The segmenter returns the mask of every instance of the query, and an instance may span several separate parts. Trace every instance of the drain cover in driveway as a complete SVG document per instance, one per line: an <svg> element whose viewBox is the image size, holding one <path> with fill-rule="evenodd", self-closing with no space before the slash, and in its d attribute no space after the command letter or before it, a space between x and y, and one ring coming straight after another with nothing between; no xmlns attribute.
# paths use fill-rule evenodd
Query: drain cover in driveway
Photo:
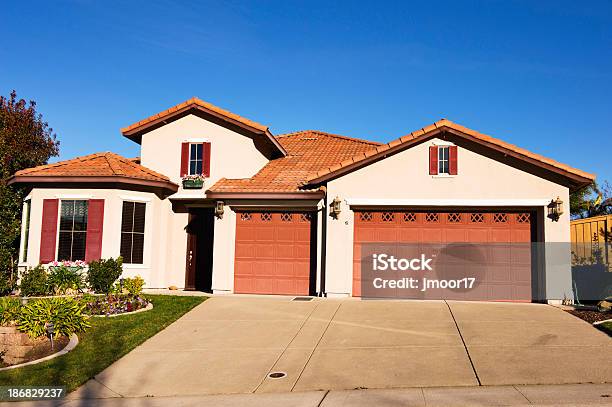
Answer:
<svg viewBox="0 0 612 407"><path fill-rule="evenodd" d="M282 378L286 376L286 373L284 372L273 372L268 375L269 378L276 379Z"/></svg>
<svg viewBox="0 0 612 407"><path fill-rule="evenodd" d="M314 298L310 297L296 297L291 300L293 301L310 301Z"/></svg>

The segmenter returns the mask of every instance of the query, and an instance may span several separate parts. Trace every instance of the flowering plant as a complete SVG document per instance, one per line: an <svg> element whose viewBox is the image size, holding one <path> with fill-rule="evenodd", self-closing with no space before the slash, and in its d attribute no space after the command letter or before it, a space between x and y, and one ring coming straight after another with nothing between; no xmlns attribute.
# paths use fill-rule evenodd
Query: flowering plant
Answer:
<svg viewBox="0 0 612 407"><path fill-rule="evenodd" d="M79 260L73 261L66 260L62 261L53 261L47 264L48 267L62 267L83 268L88 265L87 264L87 263L83 261Z"/></svg>
<svg viewBox="0 0 612 407"><path fill-rule="evenodd" d="M184 175L183 174L182 181L203 181L207 178L202 174L193 174L187 175L188 174Z"/></svg>
<svg viewBox="0 0 612 407"><path fill-rule="evenodd" d="M105 315L105 316L121 314L138 310L146 307L149 303L146 299L140 296L128 295L124 295L108 294L110 295L99 297L83 297L83 301L85 302L86 312L92 315Z"/></svg>

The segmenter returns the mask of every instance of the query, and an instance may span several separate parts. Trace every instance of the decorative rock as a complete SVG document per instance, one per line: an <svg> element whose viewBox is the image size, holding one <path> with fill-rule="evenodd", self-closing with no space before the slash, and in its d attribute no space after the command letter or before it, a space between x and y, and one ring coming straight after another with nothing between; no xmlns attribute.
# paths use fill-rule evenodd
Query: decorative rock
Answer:
<svg viewBox="0 0 612 407"><path fill-rule="evenodd" d="M177 287L173 285L169 287L169 290L174 290L172 291L177 290L178 290L178 287Z"/></svg>

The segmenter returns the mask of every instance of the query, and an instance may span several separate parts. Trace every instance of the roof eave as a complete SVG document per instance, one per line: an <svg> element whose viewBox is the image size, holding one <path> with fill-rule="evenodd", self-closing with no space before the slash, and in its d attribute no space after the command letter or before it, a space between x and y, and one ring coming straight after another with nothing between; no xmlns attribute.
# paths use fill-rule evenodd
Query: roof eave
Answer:
<svg viewBox="0 0 612 407"><path fill-rule="evenodd" d="M174 193L178 191L179 186L171 181L151 180L121 176L53 176L47 175L43 176L25 175L16 175L11 177L7 181L7 185L18 184L34 185L47 184L120 184L161 189L171 193Z"/></svg>
<svg viewBox="0 0 612 407"><path fill-rule="evenodd" d="M324 190L297 192L216 192L208 190L206 192L206 198L222 200L220 199L238 199L253 200L262 199L267 200L271 199L294 200L306 200L321 199L326 195Z"/></svg>
<svg viewBox="0 0 612 407"><path fill-rule="evenodd" d="M139 144L141 143L141 136L152 129L163 125L179 116L186 114L194 110L200 111L217 119L238 127L252 134L265 136L268 140L270 144L280 152L282 156L286 156L287 152L271 133L268 127L255 127L243 122L227 116L203 106L194 103L185 106L181 108L160 116L150 121L134 127L130 126L121 129L122 135L131 140Z"/></svg>
<svg viewBox="0 0 612 407"><path fill-rule="evenodd" d="M320 175L316 175L310 178L306 181L306 185L315 186L339 177L385 158L398 152L409 148L441 133L448 132L470 140L477 143L502 152L507 155L529 162L534 165L559 174L567 179L566 185L573 191L581 188L592 183L595 179L595 175L582 172L578 170L574 172L534 159L518 152L513 151L497 144L475 137L470 134L444 124L435 126L415 136L405 136L400 139L392 141L384 145L375 148L377 151L371 154L364 154L364 158L359 159L345 165L331 167Z"/></svg>

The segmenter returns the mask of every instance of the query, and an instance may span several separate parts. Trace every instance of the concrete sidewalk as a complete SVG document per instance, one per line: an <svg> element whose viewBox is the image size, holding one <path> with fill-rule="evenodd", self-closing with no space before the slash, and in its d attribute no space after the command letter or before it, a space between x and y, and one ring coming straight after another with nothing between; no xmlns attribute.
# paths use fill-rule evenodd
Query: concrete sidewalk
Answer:
<svg viewBox="0 0 612 407"><path fill-rule="evenodd" d="M612 384L580 384L578 385L542 385L429 388L327 391L224 395L159 397L90 399L76 399L53 402L36 402L12 403L11 406L68 407L93 406L110 407L144 406L151 407L182 406L223 407L229 406L256 407L365 407L374 406L381 407L402 406L406 407L443 406L448 407L471 406L539 406L586 405L612 406Z"/></svg>

